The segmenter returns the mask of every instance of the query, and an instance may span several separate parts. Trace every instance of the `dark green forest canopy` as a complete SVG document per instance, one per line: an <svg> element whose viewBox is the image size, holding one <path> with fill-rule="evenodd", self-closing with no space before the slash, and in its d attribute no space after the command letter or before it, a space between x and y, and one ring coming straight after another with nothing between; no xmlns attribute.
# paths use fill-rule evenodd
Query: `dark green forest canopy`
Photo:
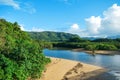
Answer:
<svg viewBox="0 0 120 80"><path fill-rule="evenodd" d="M56 42L61 41L65 41L71 39L69 38L80 37L76 34L73 34L61 32L53 32L49 31L46 31L42 32L27 32L30 34L31 38L32 38L36 40L49 41L53 42L58 41Z"/></svg>
<svg viewBox="0 0 120 80"><path fill-rule="evenodd" d="M65 42L61 42L53 43L53 47L60 47L75 48L82 48L86 50L120 50L120 38L113 39L103 38L98 39L94 40L90 40L92 41L80 38L71 38L73 39L69 39L69 40Z"/></svg>
<svg viewBox="0 0 120 80"><path fill-rule="evenodd" d="M40 77L42 72L44 69L45 65L49 62L50 62L50 59L46 58L42 53L42 50L40 45L36 42L32 40L26 32L20 30L20 26L16 23L18 22L13 23L9 22L4 19L0 19L0 80L25 80L29 77L30 78L36 78Z"/></svg>

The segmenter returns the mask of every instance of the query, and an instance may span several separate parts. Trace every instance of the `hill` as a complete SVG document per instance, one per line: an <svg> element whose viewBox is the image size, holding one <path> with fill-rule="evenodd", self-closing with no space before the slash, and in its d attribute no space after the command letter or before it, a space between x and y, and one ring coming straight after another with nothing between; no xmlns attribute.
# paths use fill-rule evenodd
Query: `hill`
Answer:
<svg viewBox="0 0 120 80"><path fill-rule="evenodd" d="M67 33L61 32L53 32L49 31L45 31L43 32L28 32L28 33L31 37L32 38L36 40L49 41L65 41L71 39L69 38L80 37L78 35L74 34Z"/></svg>

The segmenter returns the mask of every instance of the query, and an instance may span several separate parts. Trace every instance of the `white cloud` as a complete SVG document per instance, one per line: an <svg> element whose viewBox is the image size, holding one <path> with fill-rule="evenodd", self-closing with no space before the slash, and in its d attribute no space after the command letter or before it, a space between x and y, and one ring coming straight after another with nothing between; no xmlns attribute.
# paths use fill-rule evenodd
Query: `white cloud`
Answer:
<svg viewBox="0 0 120 80"><path fill-rule="evenodd" d="M68 31L68 32L73 33L78 33L80 30L79 25L75 23L75 24L72 25Z"/></svg>
<svg viewBox="0 0 120 80"><path fill-rule="evenodd" d="M91 16L90 18L85 19L87 28L87 33L88 31L90 36L91 35L98 34L99 33L99 29L101 25L101 20L100 16L96 17L95 16Z"/></svg>
<svg viewBox="0 0 120 80"><path fill-rule="evenodd" d="M23 2L25 3L21 2L17 2L14 0L0 0L0 5L5 5L13 7L15 9L20 10L24 12L26 12L32 14L36 12L36 9L29 3L27 3ZM18 5L18 3L19 3L19 4Z"/></svg>
<svg viewBox="0 0 120 80"><path fill-rule="evenodd" d="M71 30L78 30L79 29L79 25L78 24L74 24L71 26Z"/></svg>
<svg viewBox="0 0 120 80"><path fill-rule="evenodd" d="M20 29L23 31L25 31L24 25L22 24L20 24Z"/></svg>
<svg viewBox="0 0 120 80"><path fill-rule="evenodd" d="M30 31L35 32L39 32L46 31L44 29L37 27L33 27L30 29L26 29L24 24L18 24L20 25L20 29L23 31L27 31L32 32Z"/></svg>
<svg viewBox="0 0 120 80"><path fill-rule="evenodd" d="M113 4L112 6L103 12L103 17L98 16L96 17L97 16L92 16L86 19L85 18L86 24L86 28L84 30L80 28L81 27L77 24L73 24L68 31L71 33L76 33L81 36L99 36L103 37L113 35L119 35L120 33L120 6L116 5L118 4Z"/></svg>
<svg viewBox="0 0 120 80"><path fill-rule="evenodd" d="M112 6L103 12L103 17L97 16L99 17L92 16L89 18L85 19L86 21L87 27L86 31L88 32L88 35L92 35L96 36L97 35L101 36L116 35L120 34L120 21L119 23L120 19L120 6L116 5L118 4L113 4Z"/></svg>
<svg viewBox="0 0 120 80"><path fill-rule="evenodd" d="M87 34L85 30L80 28L80 27L77 23L73 23L75 24L71 24L73 25L69 27L71 28L66 31L67 32L80 35L81 36L87 36Z"/></svg>
<svg viewBox="0 0 120 80"><path fill-rule="evenodd" d="M20 29L23 31L33 32L37 32L48 31L53 31L58 32L58 30L49 30L38 27L32 27L31 29L27 29L24 24L18 24L20 25Z"/></svg>
<svg viewBox="0 0 120 80"><path fill-rule="evenodd" d="M103 16L104 14L104 18L102 18L101 27L101 29L99 31L102 33L100 34L111 35L115 35L120 34L120 6L116 5L118 4L113 4L113 6L109 8L107 9L109 10L104 11Z"/></svg>
<svg viewBox="0 0 120 80"><path fill-rule="evenodd" d="M87 28L87 32L89 32L89 34L92 34L90 35L94 34L98 34L100 32L98 31L101 25L101 20L100 16L96 17L95 16L91 16L90 18L85 19L87 26L90 26L88 27Z"/></svg>
<svg viewBox="0 0 120 80"><path fill-rule="evenodd" d="M0 0L0 4L2 5L6 5L11 6L16 9L20 9L20 7L18 3L13 0Z"/></svg>

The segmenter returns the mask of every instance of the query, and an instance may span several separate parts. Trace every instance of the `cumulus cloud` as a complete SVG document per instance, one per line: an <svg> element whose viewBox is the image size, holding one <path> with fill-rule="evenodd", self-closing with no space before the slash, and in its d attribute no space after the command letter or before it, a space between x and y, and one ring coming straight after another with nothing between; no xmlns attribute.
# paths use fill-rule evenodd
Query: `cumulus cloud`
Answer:
<svg viewBox="0 0 120 80"><path fill-rule="evenodd" d="M94 34L98 34L99 33L99 29L101 25L101 20L100 16L96 17L94 16L89 17L91 18L85 19L87 26L90 26L88 27L87 28L87 32L89 32L89 34L92 34L90 35Z"/></svg>
<svg viewBox="0 0 120 80"><path fill-rule="evenodd" d="M16 9L20 9L20 7L18 3L13 0L0 0L0 4L2 5L6 5L11 6Z"/></svg>
<svg viewBox="0 0 120 80"><path fill-rule="evenodd" d="M68 31L68 32L73 33L79 33L80 31L79 25L75 23L76 24L72 24L72 25Z"/></svg>
<svg viewBox="0 0 120 80"><path fill-rule="evenodd" d="M107 8L109 9L103 12L104 17L102 19L101 26L99 30L100 33L101 31L101 34L110 35L115 35L120 34L120 21L119 23L120 19L120 6L116 5L118 4L113 4L113 6L109 8Z"/></svg>
<svg viewBox="0 0 120 80"><path fill-rule="evenodd" d="M79 25L77 24L73 24L70 29L71 30L75 30L75 31L79 29Z"/></svg>
<svg viewBox="0 0 120 80"><path fill-rule="evenodd" d="M77 24L73 24L68 31L71 33L76 33L80 35L81 36L98 36L103 37L111 35L119 35L120 33L120 6L116 5L118 4L113 4L112 6L103 12L103 17L98 16L96 17L97 16L92 16L88 18L85 19L86 24L86 28L84 30L80 28L81 27Z"/></svg>
<svg viewBox="0 0 120 80"><path fill-rule="evenodd" d="M71 28L67 30L69 31L65 31L67 32L80 35L81 36L87 36L86 30L80 28L80 27L81 26L76 23L72 24L70 27Z"/></svg>
<svg viewBox="0 0 120 80"><path fill-rule="evenodd" d="M85 18L87 28L83 31L80 31L79 34L80 36L84 34L88 36L101 36L102 37L112 35L119 35L120 33L120 21L119 23L120 19L120 6L116 5L118 4L113 4L112 6L103 12L103 17L98 16L96 17L97 16L92 16L86 19Z"/></svg>

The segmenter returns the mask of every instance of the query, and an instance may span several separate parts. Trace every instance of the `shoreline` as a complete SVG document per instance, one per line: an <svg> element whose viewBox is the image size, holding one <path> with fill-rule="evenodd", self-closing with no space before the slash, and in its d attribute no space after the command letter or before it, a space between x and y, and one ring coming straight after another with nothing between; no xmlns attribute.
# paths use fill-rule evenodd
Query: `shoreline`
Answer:
<svg viewBox="0 0 120 80"><path fill-rule="evenodd" d="M116 51L108 50L94 50L94 52L89 50L85 50L82 48L75 48L77 49L72 49L72 51L80 52L84 52L89 53L95 55L95 54L108 55L120 54L120 51Z"/></svg>
<svg viewBox="0 0 120 80"><path fill-rule="evenodd" d="M107 71L107 70L101 67L96 66L80 62L71 60L64 59L58 58L49 57L51 58L51 63L50 63L46 66L46 70L44 71L42 77L39 79L37 80L75 80L76 78L80 78L83 80L91 77L96 76L103 73ZM83 77L84 79L82 79ZM95 71L97 72L94 72Z"/></svg>

